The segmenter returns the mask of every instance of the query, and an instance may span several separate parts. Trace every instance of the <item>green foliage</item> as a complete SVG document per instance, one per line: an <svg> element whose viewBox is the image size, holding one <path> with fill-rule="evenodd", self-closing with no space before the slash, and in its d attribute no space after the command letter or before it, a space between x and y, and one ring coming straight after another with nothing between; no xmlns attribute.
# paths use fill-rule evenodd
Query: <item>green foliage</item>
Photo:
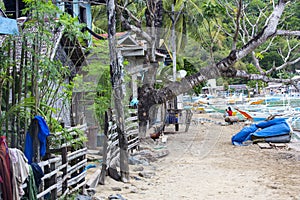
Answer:
<svg viewBox="0 0 300 200"><path fill-rule="evenodd" d="M281 22L282 24L282 29L287 30L293 30L298 31L300 26L300 11L299 13L300 6L300 2L298 1L289 1L289 2L286 6L285 10L283 14Z"/></svg>
<svg viewBox="0 0 300 200"><path fill-rule="evenodd" d="M26 7L23 11L29 17L20 31L20 37L16 37L8 36L0 49L0 83L3 96L0 96L1 105L2 110L0 118L0 122L2 126L5 124L7 128L9 121L19 121L19 129L26 130L31 119L36 115L40 115L44 117L49 124L54 123L55 119L51 118L55 115L58 119L62 114L60 108L53 109L55 104L59 101L62 106L70 105L74 84L66 82L66 78L70 76L70 70L68 66L63 66L61 62L50 57L55 49L55 44L59 31L63 29L65 36L73 41L86 39L86 33L82 33L81 30L85 25L80 24L76 18L69 17L71 15L63 14L51 1L29 0L24 0ZM18 44L22 43L22 49L28 57L15 59L13 55L14 49L19 48L15 45ZM61 129L57 126L52 126L51 131L55 132ZM7 100L9 96L6 94L13 96L16 100L13 102ZM14 78L12 74L13 70L19 70L22 69L22 73L18 71ZM6 91L15 92L11 94ZM18 122L11 122L16 125ZM19 67L16 65L22 63ZM11 87L15 87L14 91ZM18 88L21 87L19 93ZM12 129L17 130L13 126Z"/></svg>
<svg viewBox="0 0 300 200"><path fill-rule="evenodd" d="M67 13L63 13L60 15L59 22L64 28L65 36L67 36L70 40L74 40L76 39L80 41L81 43L84 39L85 40L89 39L89 36L87 32L88 31L82 32L82 29L87 25L79 23L78 19L77 17L73 17Z"/></svg>
<svg viewBox="0 0 300 200"><path fill-rule="evenodd" d="M256 58L260 59L260 60L264 58L263 54L262 54L259 52L258 51L255 55Z"/></svg>
<svg viewBox="0 0 300 200"><path fill-rule="evenodd" d="M166 12L164 13L163 20L163 29L161 30L163 33L164 40L169 49L172 49L173 38L172 37L172 28L174 22L175 24L176 40L175 38L176 50L177 52L181 52L184 48L187 43L186 14L185 15L186 9L186 2L182 0L177 0L179 1L163 1L163 7ZM171 19L174 17L171 12L172 10L172 4L174 3L175 18L177 18L177 21L175 22ZM183 8L182 10L180 9Z"/></svg>
<svg viewBox="0 0 300 200"><path fill-rule="evenodd" d="M207 1L202 3L202 7L204 19L205 18L209 20L216 18L221 15L224 15L226 11L224 7L220 4L215 2L216 1L211 0L207 0Z"/></svg>
<svg viewBox="0 0 300 200"><path fill-rule="evenodd" d="M67 128L62 128L58 121L53 121L52 126L55 130L55 133L59 135L57 136L50 136L49 139L49 144L50 148L57 149L59 149L63 146L61 145L66 145L73 148L75 150L77 150L83 147L84 146L84 142L87 142L87 138L83 130L81 130L77 128L72 128L71 130L65 129Z"/></svg>
<svg viewBox="0 0 300 200"><path fill-rule="evenodd" d="M111 100L112 88L110 78L110 65L108 49L108 41L100 40L93 41L94 46L90 49L90 56L94 58L92 62L87 66L83 67L83 71L86 73L85 77L77 75L74 79L74 87L76 92L83 92L86 94L86 98L90 100L88 101L95 102L88 108L94 111L95 116L99 124L102 129L104 128L104 115L108 108L111 107Z"/></svg>
<svg viewBox="0 0 300 200"><path fill-rule="evenodd" d="M164 18L164 27L165 31L164 36L165 42L170 41L171 31L170 33L171 25L170 14L172 2L175 4L175 11L179 11L182 5L184 5L183 13L180 15L176 25L177 45L177 52L179 56L184 57L198 70L203 66L207 66L215 63L219 61L223 58L228 55L232 47L233 35L236 30L234 27L235 20L238 12L237 1L224 1L208 0L202 1L196 0L163 1L163 6L165 11ZM273 2L262 0L244 0L243 2L246 15L242 15L243 19L253 24L257 23L255 31L262 30L269 15L273 9ZM283 39L276 39L268 51L264 51L268 44L263 45L255 50L255 56L259 59L261 67L265 70L271 69L271 67L281 65L283 62L277 51L281 47L284 55L286 55L288 45ZM298 11L300 7L300 1L291 1L287 6L280 26L284 29L298 30L300 22L300 15ZM145 12L146 4L144 1L133 1L126 6L138 19L143 20ZM247 70L251 73L252 69L247 67L253 63L251 56L248 57L236 63L235 66L238 69ZM170 66L161 71L168 76L172 75ZM252 26L248 23L244 23L245 28L251 35ZM237 44L238 49L244 44L240 34ZM229 79L224 81L234 82L235 83L244 82L244 80L234 80ZM299 52L292 55L293 60L299 56ZM297 65L292 65L289 70L295 69ZM187 40L183 39L185 33L188 37ZM97 12L97 14L105 12L102 6L102 12ZM260 11L264 11L262 15L259 15ZM158 79L164 79L160 75ZM290 42L294 39L289 38ZM277 76L275 73L271 76ZM229 18L228 14L232 15ZM170 45L167 44L170 50ZM122 3L120 0L118 3Z"/></svg>
<svg viewBox="0 0 300 200"><path fill-rule="evenodd" d="M0 124L3 124L5 120L9 118L10 116L17 115L22 119L23 119L26 117L26 113L23 112L28 108L32 109L35 108L36 103L34 98L30 97L31 98L24 98L22 101L17 104L11 106L7 112L6 111L2 112L2 116L0 116ZM39 114L45 118L46 118L46 113L43 112L44 109L50 110L54 110L53 109L45 104L41 103L41 108L43 109L38 108L38 110ZM32 119L35 116L31 116Z"/></svg>
<svg viewBox="0 0 300 200"><path fill-rule="evenodd" d="M5 7L3 2L4 1L0 0L0 8L4 11L5 11Z"/></svg>
<svg viewBox="0 0 300 200"><path fill-rule="evenodd" d="M183 61L183 65L179 65L178 70L182 69L187 71L187 76L193 75L194 74L198 72L197 68L192 64L190 63L188 59L184 58L182 59ZM202 90L202 86L203 88L206 84L204 81L203 83L199 85L194 87L193 90L196 95L197 95L201 94Z"/></svg>
<svg viewBox="0 0 300 200"><path fill-rule="evenodd" d="M51 120L49 123L49 128L51 133L54 133L54 137L53 135L49 137L49 146L54 149L60 149L62 146L64 144L73 148L76 150L81 148L84 146L84 142L87 142L87 138L84 131L75 127L74 129L74 127L70 129L64 128L59 120L51 118Z"/></svg>
<svg viewBox="0 0 300 200"><path fill-rule="evenodd" d="M288 72L284 70L280 70L277 74L277 78L278 77L282 79L287 79L292 78L292 74L291 74Z"/></svg>
<svg viewBox="0 0 300 200"><path fill-rule="evenodd" d="M252 74L258 74L259 72L255 66L251 63L247 66L247 71Z"/></svg>
<svg viewBox="0 0 300 200"><path fill-rule="evenodd" d="M106 10L106 6L102 5L98 5L96 6L92 6L92 24L93 24L92 28L95 33L100 34L106 33L107 27L107 21Z"/></svg>
<svg viewBox="0 0 300 200"><path fill-rule="evenodd" d="M107 77L110 77L110 67L108 66L103 66L102 69L102 73L103 73L99 78L96 91L97 91L95 99L94 108L95 106L95 113L98 120L99 124L102 129L104 128L104 119L105 113L111 105L111 100L112 88L110 79Z"/></svg>
<svg viewBox="0 0 300 200"><path fill-rule="evenodd" d="M267 70L271 69L275 64L275 66L279 66L284 63L283 62L282 58L278 54L276 51L272 51L267 54L266 53L262 59L261 58L260 64L263 68L263 69Z"/></svg>

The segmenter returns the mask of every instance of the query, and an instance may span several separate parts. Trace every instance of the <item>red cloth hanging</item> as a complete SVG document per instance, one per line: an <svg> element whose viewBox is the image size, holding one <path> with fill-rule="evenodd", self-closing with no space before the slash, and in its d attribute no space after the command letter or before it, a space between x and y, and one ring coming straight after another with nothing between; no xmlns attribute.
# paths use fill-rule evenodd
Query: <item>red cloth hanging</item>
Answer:
<svg viewBox="0 0 300 200"><path fill-rule="evenodd" d="M8 149L8 146L6 142L6 136L0 136L0 151L4 153L3 154L5 157L7 167L10 169L10 161Z"/></svg>
<svg viewBox="0 0 300 200"><path fill-rule="evenodd" d="M0 136L0 176L2 179L3 183L0 183L0 185L2 193L2 199L5 200L11 200L13 199L12 192L11 178L10 167L10 163L8 149L6 142L6 137L4 136Z"/></svg>

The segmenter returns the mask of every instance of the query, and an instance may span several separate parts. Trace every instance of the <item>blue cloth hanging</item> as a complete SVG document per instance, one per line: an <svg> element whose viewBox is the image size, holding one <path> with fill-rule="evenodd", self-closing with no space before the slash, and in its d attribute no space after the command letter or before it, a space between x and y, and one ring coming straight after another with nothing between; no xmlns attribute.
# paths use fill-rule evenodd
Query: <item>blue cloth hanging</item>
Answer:
<svg viewBox="0 0 300 200"><path fill-rule="evenodd" d="M34 119L36 119L38 122L39 127L38 138L40 142L40 156L42 157L45 155L46 151L46 140L49 135L50 135L50 131L48 126L46 122L43 117L39 116L35 116ZM24 153L27 159L28 159L28 163L30 164L32 163L33 153L33 142L31 136L29 132L27 132L25 142L25 149Z"/></svg>

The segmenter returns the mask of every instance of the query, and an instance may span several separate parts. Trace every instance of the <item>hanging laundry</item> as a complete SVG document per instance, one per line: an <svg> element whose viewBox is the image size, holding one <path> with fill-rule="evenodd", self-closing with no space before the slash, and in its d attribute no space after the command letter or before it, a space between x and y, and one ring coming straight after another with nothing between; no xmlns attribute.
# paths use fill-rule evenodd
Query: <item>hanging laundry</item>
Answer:
<svg viewBox="0 0 300 200"><path fill-rule="evenodd" d="M44 175L44 173L40 166L36 163L32 163L30 164L34 175L35 184L38 189L39 187L40 183L41 185L42 180L41 180Z"/></svg>
<svg viewBox="0 0 300 200"><path fill-rule="evenodd" d="M3 154L5 157L5 161L8 168L10 169L10 162L8 150L8 146L6 142L6 136L0 136L0 151L4 153Z"/></svg>
<svg viewBox="0 0 300 200"><path fill-rule="evenodd" d="M12 177L11 175L12 180L13 200L19 200L25 193L22 187L22 185L26 180L29 175L29 168L28 161L25 156L23 152L18 149L14 148L9 148L9 154L11 162L11 171Z"/></svg>
<svg viewBox="0 0 300 200"><path fill-rule="evenodd" d="M42 157L45 155L46 151L46 139L49 135L50 133L49 128L46 122L43 117L39 116L35 116L33 120L37 120L39 125L38 137L40 144L40 156ZM25 150L24 152L29 164L33 163L32 162L34 152L33 151L33 140L29 132L27 132L25 142Z"/></svg>
<svg viewBox="0 0 300 200"><path fill-rule="evenodd" d="M29 175L26 181L27 185L26 189L25 190L25 195L20 199L25 200L37 200L37 198L38 190L37 190L35 182L34 177L33 171L31 166L29 166Z"/></svg>
<svg viewBox="0 0 300 200"><path fill-rule="evenodd" d="M0 182L0 190L2 193L2 197L1 195L0 199L7 200L11 200L13 199L12 192L12 188L10 172L10 163L9 159L8 150L6 142L6 138L5 136L1 136L0 139L0 176L2 180L2 182Z"/></svg>

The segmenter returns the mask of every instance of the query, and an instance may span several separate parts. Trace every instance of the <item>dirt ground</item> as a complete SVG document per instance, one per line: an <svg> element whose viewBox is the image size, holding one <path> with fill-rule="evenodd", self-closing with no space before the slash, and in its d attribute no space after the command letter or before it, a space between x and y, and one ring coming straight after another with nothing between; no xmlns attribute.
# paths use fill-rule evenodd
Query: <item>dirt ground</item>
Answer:
<svg viewBox="0 0 300 200"><path fill-rule="evenodd" d="M288 147L283 148L261 149L258 145L242 146L233 146L231 143L231 137L242 129L245 124L240 122L229 126L222 126L212 122L204 121L206 122L192 123L188 132L178 132L174 134L167 134L168 139L166 145L161 147L169 150L169 155L159 159L148 166L130 165L130 174L131 178L129 183L125 183L117 182L107 177L105 185L97 185L95 197L105 199L110 195L115 194L119 194L126 199L133 200L179 199L198 200L207 199L242 200L246 199L265 200L300 200L300 152ZM206 118L211 118L208 114L198 114L193 116L193 119ZM148 176L144 177L139 176L137 170L142 167L144 172L148 172ZM169 129L174 130L171 124ZM211 119L217 121L220 119Z"/></svg>

